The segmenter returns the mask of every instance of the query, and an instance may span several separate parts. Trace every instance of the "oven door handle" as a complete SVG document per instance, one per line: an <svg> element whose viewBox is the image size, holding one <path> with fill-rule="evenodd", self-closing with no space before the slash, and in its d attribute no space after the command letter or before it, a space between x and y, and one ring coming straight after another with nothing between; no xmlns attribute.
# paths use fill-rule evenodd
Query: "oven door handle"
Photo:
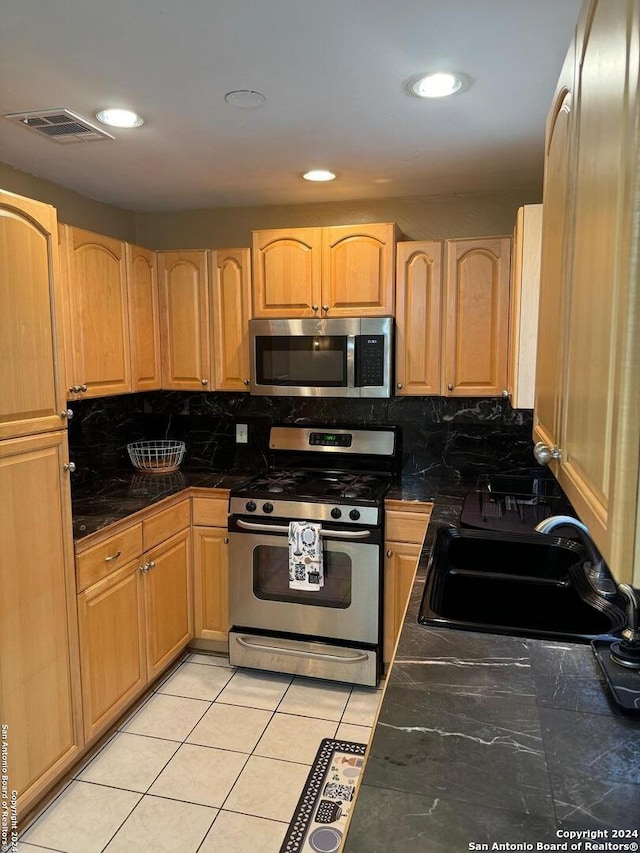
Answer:
<svg viewBox="0 0 640 853"><path fill-rule="evenodd" d="M262 651L273 652L280 654L325 660L338 661L344 663L356 663L364 661L368 659L368 655L363 653L357 654L352 656L334 655L330 654L263 644L255 642L250 642L236 635L235 639L238 644L249 649L257 649Z"/></svg>
<svg viewBox="0 0 640 853"><path fill-rule="evenodd" d="M288 534L289 530L288 525L270 525L247 522L238 518L237 523L238 527L249 530L262 532L281 533ZM324 537L339 539L364 539L371 537L371 532L367 530L361 531L348 531L328 530L320 528L320 535Z"/></svg>

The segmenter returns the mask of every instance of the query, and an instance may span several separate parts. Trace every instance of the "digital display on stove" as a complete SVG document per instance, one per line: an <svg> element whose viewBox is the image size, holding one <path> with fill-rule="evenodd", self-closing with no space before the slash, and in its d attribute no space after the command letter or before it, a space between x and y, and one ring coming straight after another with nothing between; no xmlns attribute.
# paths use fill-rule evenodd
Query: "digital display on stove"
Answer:
<svg viewBox="0 0 640 853"><path fill-rule="evenodd" d="M310 434L309 443L313 446L325 446L350 447L352 443L352 434L323 433L313 432Z"/></svg>

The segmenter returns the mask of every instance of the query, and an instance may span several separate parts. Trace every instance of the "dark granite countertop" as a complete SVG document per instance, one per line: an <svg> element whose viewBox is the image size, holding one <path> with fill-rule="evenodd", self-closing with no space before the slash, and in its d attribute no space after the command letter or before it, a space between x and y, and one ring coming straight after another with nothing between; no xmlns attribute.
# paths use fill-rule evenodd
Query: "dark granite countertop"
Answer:
<svg viewBox="0 0 640 853"><path fill-rule="evenodd" d="M466 485L439 483L435 505L394 664L389 678L343 853L398 853L407 851L452 852L492 848L492 843L523 843L534 846L510 849L535 849L538 842L561 844L568 840L558 832L599 830L598 843L626 841L612 837L613 829L640 829L640 715L623 715L611 700L589 645L529 639L422 626L416 623L431 545L438 524L457 522Z"/></svg>

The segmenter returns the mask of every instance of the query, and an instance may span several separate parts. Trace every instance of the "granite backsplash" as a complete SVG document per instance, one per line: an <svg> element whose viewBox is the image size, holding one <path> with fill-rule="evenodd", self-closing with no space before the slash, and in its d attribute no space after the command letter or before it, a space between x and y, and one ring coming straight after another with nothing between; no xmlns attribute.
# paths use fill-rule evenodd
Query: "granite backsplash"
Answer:
<svg viewBox="0 0 640 853"><path fill-rule="evenodd" d="M69 424L70 454L77 467L74 481L85 483L105 471L130 468L125 445L131 441L166 437L185 440L187 447L185 462L191 469L224 470L234 469L253 470L264 467L272 461L267 449L269 427L277 423L321 423L330 426L395 425L401 427L402 443L401 467L404 473L469 479L476 474L512 468L535 466L532 454L532 411L512 409L507 399L494 398L395 397L381 400L347 400L336 398L252 397L245 394L158 391L72 402L74 417ZM248 444L235 443L235 423L248 423Z"/></svg>

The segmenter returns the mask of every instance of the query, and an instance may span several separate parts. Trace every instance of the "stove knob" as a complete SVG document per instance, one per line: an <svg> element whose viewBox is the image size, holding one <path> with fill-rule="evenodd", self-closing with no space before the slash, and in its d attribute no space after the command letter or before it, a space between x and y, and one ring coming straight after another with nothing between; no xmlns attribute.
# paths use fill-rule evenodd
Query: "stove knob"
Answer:
<svg viewBox="0 0 640 853"><path fill-rule="evenodd" d="M352 509L349 514L350 519L356 521L360 518L360 514L359 510L355 509Z"/></svg>
<svg viewBox="0 0 640 853"><path fill-rule="evenodd" d="M268 513L272 513L274 508L272 503L268 502L267 502L263 504L262 508L263 512Z"/></svg>
<svg viewBox="0 0 640 853"><path fill-rule="evenodd" d="M253 512L257 509L256 503L252 500L251 500L246 503L245 509L249 512Z"/></svg>
<svg viewBox="0 0 640 853"><path fill-rule="evenodd" d="M335 519L337 519L341 518L342 514L342 512L338 507L334 507L331 511L331 517Z"/></svg>

